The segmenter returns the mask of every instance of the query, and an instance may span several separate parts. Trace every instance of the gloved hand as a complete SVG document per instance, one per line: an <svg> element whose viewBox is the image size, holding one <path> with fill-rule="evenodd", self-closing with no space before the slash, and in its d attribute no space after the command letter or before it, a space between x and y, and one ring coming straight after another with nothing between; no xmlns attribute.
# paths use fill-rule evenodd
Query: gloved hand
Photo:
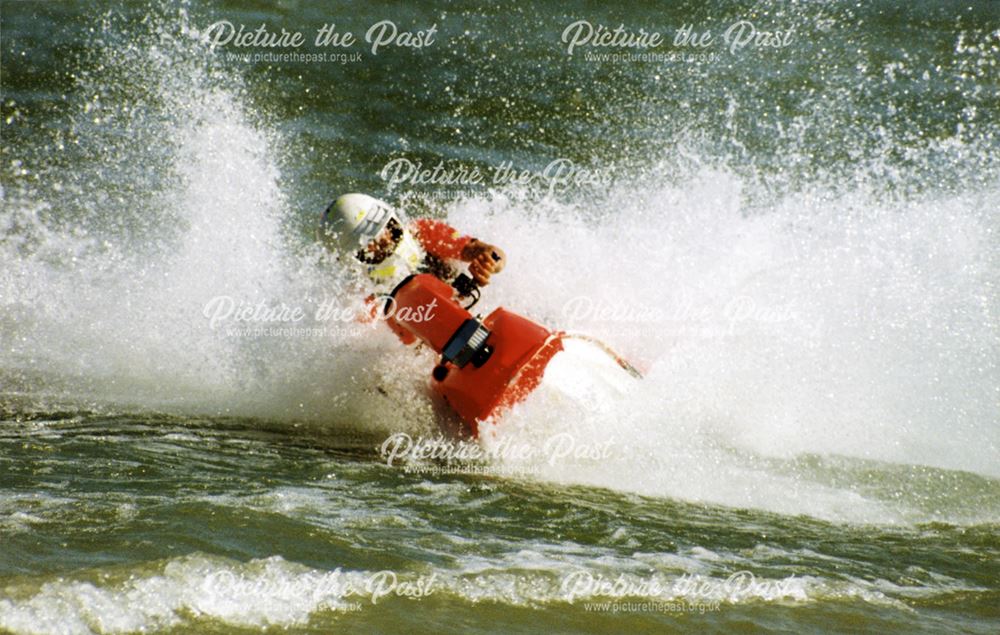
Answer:
<svg viewBox="0 0 1000 635"><path fill-rule="evenodd" d="M506 263L505 253L499 247L472 238L463 250L463 260L469 261L469 273L480 287L488 284L491 275L502 271Z"/></svg>

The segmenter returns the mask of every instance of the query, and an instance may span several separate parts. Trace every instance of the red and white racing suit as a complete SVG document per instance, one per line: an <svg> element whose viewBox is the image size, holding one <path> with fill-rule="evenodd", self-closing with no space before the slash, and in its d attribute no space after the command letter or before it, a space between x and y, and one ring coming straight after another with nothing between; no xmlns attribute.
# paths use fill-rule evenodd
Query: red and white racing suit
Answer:
<svg viewBox="0 0 1000 635"><path fill-rule="evenodd" d="M407 226L407 230L393 254L380 263L367 266L367 273L378 288L378 294L372 294L366 299L373 319L382 311L385 303L380 300L379 294L386 294L409 275L417 273L431 273L446 280L456 274L445 261L460 260L463 251L472 238L459 232L445 222L427 218L422 218L413 221ZM394 322L390 320L388 324L404 343L411 344L415 338L409 333L394 326Z"/></svg>

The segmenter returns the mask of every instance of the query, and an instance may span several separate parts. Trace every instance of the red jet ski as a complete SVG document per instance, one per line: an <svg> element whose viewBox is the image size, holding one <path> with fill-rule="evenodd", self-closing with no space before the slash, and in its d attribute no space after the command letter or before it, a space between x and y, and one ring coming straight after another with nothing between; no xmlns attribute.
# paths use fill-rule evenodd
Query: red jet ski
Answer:
<svg viewBox="0 0 1000 635"><path fill-rule="evenodd" d="M472 435L478 437L484 422L495 421L514 405L528 398L553 372L547 373L555 359L570 352L574 358L567 367L579 368L581 364L602 367L596 371L614 383L627 383L642 376L635 368L600 342L588 337L552 330L500 306L484 318L472 315L469 310L479 300L479 289L471 278L462 274L450 285L429 273L410 275L399 283L387 297L382 310L387 323L405 343L418 339L442 356L431 372L432 386L468 426ZM572 378L568 378L569 383L579 383ZM472 299L465 307L460 303Z"/></svg>

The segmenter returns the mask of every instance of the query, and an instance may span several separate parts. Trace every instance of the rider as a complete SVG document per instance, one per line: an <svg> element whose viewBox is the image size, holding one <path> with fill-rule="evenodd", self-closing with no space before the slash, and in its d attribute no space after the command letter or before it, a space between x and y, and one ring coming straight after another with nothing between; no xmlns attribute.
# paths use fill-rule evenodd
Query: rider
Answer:
<svg viewBox="0 0 1000 635"><path fill-rule="evenodd" d="M375 288L366 300L372 319L380 312L376 296L386 294L411 274L429 273L450 284L458 273L448 260L457 260L469 263L469 273L477 285L486 286L492 274L500 272L506 263L504 252L498 247L460 233L442 221L424 218L406 224L398 212L384 202L363 194L353 193L340 196L324 211L319 230L319 237L332 251L348 255L349 261L364 267ZM416 337L390 320L386 323L404 344L412 344Z"/></svg>
<svg viewBox="0 0 1000 635"><path fill-rule="evenodd" d="M506 263L505 254L500 248L472 237L464 236L444 222L427 218L417 219L407 224L403 217L388 204L365 194L353 193L340 196L323 212L320 229L320 237L327 246L340 253L353 255L364 266L369 277L381 291L387 291L412 273L430 273L447 282L451 281L458 273L447 261L456 260L469 263L469 273L479 286L487 285L492 274L499 273Z"/></svg>

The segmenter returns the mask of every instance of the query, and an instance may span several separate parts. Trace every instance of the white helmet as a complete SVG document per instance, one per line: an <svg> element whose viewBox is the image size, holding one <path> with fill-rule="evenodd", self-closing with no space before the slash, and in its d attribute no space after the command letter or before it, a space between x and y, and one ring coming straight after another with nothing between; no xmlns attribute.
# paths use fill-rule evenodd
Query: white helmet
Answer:
<svg viewBox="0 0 1000 635"><path fill-rule="evenodd" d="M320 238L330 248L365 264L368 275L374 282L381 284L393 284L411 273L415 273L424 257L421 247L406 228L399 214L388 204L365 194L353 193L340 196L324 212L319 230ZM388 226L391 231L392 242L374 254L366 253L366 247L381 235Z"/></svg>
<svg viewBox="0 0 1000 635"><path fill-rule="evenodd" d="M398 216L394 209L386 203L365 194L353 193L340 196L323 212L320 229L320 236L328 246L339 251L352 255L376 238L393 219L402 226Z"/></svg>

